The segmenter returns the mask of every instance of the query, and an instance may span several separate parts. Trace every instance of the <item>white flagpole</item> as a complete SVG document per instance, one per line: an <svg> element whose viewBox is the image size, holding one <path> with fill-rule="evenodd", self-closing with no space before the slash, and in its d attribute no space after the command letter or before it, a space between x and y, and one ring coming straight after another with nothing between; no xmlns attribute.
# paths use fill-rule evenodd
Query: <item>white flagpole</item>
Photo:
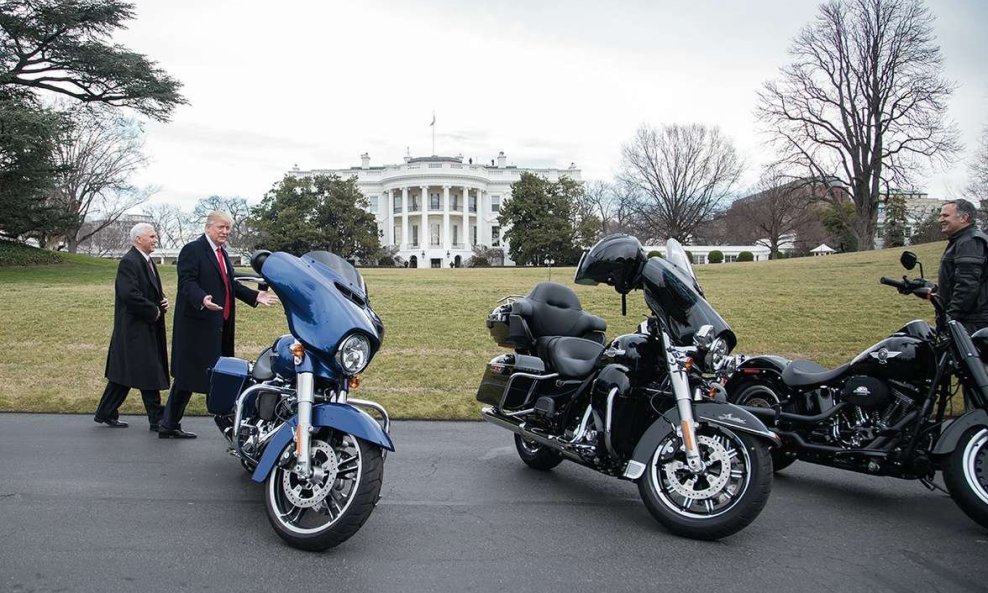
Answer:
<svg viewBox="0 0 988 593"><path fill-rule="evenodd" d="M432 155L436 155L435 142L435 127L436 119L435 112L433 112L433 117L431 125L432 129Z"/></svg>

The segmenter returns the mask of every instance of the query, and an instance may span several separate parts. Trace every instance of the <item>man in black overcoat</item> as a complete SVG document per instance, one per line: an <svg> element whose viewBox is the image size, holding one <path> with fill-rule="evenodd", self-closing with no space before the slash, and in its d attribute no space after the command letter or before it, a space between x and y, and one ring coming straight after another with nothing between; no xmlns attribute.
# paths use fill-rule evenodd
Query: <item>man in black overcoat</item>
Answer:
<svg viewBox="0 0 988 593"><path fill-rule="evenodd" d="M169 380L164 316L168 306L155 265L149 257L157 245L157 234L151 224L139 223L130 230L132 247L119 262L115 283L114 324L105 369L107 384L94 416L95 421L116 428L126 428L128 423L119 420L118 410L132 387L141 391L151 430L157 432L161 415L160 390L168 388Z"/></svg>
<svg viewBox="0 0 988 593"><path fill-rule="evenodd" d="M172 367L173 384L158 431L159 438L196 438L194 433L182 430L180 422L192 393L207 393L209 385L208 370L214 365L219 356L234 356L235 304L237 298L254 308L260 303L268 306L280 302L273 293L252 290L233 279L233 267L225 248L232 226L232 218L224 212L214 211L207 216L204 235L183 246L177 261L178 285L173 322Z"/></svg>

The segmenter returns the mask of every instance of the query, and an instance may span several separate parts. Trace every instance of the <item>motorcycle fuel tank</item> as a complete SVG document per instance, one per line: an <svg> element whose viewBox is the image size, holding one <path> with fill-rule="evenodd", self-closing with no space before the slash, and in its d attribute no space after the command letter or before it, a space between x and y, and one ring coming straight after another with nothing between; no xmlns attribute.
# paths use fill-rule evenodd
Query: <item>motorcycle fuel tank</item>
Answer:
<svg viewBox="0 0 988 593"><path fill-rule="evenodd" d="M616 338L609 343L602 354L600 365L617 364L625 366L631 371L631 375L640 383L647 383L655 378L664 361L658 341L650 340L648 336L641 334L626 334Z"/></svg>
<svg viewBox="0 0 988 593"><path fill-rule="evenodd" d="M907 335L894 335L879 342L866 350L853 359L847 373L849 375L866 375L885 380L909 381L911 382L931 380L935 377L937 367L935 355L931 346L927 341Z"/></svg>

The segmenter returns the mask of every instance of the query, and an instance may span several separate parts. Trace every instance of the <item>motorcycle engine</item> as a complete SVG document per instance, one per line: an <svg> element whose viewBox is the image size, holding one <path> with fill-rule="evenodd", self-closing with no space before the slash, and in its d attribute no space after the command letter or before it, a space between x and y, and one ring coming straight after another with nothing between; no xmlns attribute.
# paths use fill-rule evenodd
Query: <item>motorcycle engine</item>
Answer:
<svg viewBox="0 0 988 593"><path fill-rule="evenodd" d="M830 429L831 439L842 446L849 448L859 448L866 447L889 428L895 425L907 414L915 408L914 400L894 387L872 377L852 377L845 385L837 397L852 404L833 417Z"/></svg>

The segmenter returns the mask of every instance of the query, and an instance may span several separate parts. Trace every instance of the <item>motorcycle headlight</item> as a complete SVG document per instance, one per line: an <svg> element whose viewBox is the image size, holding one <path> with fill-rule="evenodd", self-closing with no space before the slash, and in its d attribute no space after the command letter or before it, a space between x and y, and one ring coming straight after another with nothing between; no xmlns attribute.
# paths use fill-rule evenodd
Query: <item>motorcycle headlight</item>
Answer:
<svg viewBox="0 0 988 593"><path fill-rule="evenodd" d="M354 333L345 338L341 344L336 354L336 360L340 367L346 374L353 375L362 371L367 365L370 358L371 346L369 339L365 335L358 333Z"/></svg>

